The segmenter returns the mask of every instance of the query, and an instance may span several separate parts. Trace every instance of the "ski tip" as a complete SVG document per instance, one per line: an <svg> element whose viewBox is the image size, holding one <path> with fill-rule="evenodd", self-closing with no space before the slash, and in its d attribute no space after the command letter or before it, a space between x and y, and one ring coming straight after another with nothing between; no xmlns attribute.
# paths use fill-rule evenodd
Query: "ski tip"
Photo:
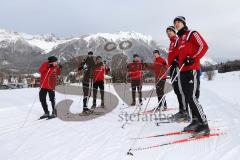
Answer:
<svg viewBox="0 0 240 160"><path fill-rule="evenodd" d="M131 149L129 149L129 152L128 150L127 155L132 156L133 156L133 152L132 154Z"/></svg>

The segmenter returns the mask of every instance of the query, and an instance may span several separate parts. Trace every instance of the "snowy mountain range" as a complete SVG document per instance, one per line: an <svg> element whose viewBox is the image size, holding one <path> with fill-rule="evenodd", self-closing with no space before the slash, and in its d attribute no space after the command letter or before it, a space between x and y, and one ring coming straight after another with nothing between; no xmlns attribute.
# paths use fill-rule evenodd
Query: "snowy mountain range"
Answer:
<svg viewBox="0 0 240 160"><path fill-rule="evenodd" d="M24 33L11 31L0 29L0 37L1 47L7 46L9 43L13 43L19 40L21 40L25 41L31 45L37 47L41 49L46 53L50 52L53 48L65 40L61 40L53 34L51 33L44 35L32 35Z"/></svg>
<svg viewBox="0 0 240 160"><path fill-rule="evenodd" d="M167 55L167 48L163 48L158 45L151 37L134 31L130 32L102 33L87 35L76 37L61 39L57 37L52 33L44 35L32 35L24 33L0 29L0 66L1 70L15 72L34 72L40 64L43 61L50 55L54 55L60 58L61 63L66 62L72 59L81 55L85 55L89 50L93 51L95 55L100 55L106 60L110 62L113 56L124 53L129 59L134 54L139 53L144 61L151 62L152 60L152 50L159 49L162 55L166 57ZM120 48L120 44L125 41L131 41L132 47L124 51ZM110 51L105 51L104 46L109 43L113 43L117 49ZM212 59L208 58L204 58L202 62L204 64L206 62L215 63Z"/></svg>
<svg viewBox="0 0 240 160"><path fill-rule="evenodd" d="M43 35L32 35L24 33L12 31L4 30L5 29L0 29L0 37L1 47L5 47L10 44L8 43L13 43L17 41L18 40L23 40L27 42L31 45L39 48L43 50L45 52L43 53L48 53L54 49L60 44L75 40L78 40L83 38L87 43L91 43L91 42L100 38L102 38L112 42L118 42L120 41L132 39L144 41L146 43L150 45L151 44L153 40L151 36L147 36L140 33L134 32L121 32L110 34L112 33L100 33L88 35L77 37L62 39L59 38L52 33L47 34Z"/></svg>

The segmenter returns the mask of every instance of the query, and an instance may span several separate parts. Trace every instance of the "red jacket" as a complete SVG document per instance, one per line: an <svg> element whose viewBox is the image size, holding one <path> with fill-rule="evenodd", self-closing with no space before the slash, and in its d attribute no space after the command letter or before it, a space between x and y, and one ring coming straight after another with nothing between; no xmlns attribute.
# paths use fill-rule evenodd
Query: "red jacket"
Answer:
<svg viewBox="0 0 240 160"><path fill-rule="evenodd" d="M163 80L167 78L167 73L165 73L167 70L167 64L165 60L166 59L164 59L161 57L157 58L154 62L153 67L155 73L155 77L157 81L162 77Z"/></svg>
<svg viewBox="0 0 240 160"><path fill-rule="evenodd" d="M179 65L181 67L183 63L187 56L194 58L194 64L190 66L184 66L181 71L198 70L200 70L200 59L204 56L208 49L208 45L199 33L195 31L187 30L183 35L179 37L178 44Z"/></svg>
<svg viewBox="0 0 240 160"><path fill-rule="evenodd" d="M172 65L173 60L177 58L178 58L177 45L178 37L176 36L170 38L170 43L168 55L168 64L169 66Z"/></svg>
<svg viewBox="0 0 240 160"><path fill-rule="evenodd" d="M109 66L107 65L105 65L105 73L107 76L110 72L111 71Z"/></svg>
<svg viewBox="0 0 240 160"><path fill-rule="evenodd" d="M100 66L96 66L93 71L93 78L94 82L99 81L104 81L105 68L104 65L98 65Z"/></svg>
<svg viewBox="0 0 240 160"><path fill-rule="evenodd" d="M128 73L131 80L141 80L142 78L142 73L143 65L141 61L137 61L139 62L133 62L128 65Z"/></svg>
<svg viewBox="0 0 240 160"><path fill-rule="evenodd" d="M40 88L49 89L54 90L57 83L57 76L60 75L61 71L59 67L55 66L55 67L48 68L50 67L48 67L49 65L48 61L45 62L40 66L39 71L41 73L40 82Z"/></svg>

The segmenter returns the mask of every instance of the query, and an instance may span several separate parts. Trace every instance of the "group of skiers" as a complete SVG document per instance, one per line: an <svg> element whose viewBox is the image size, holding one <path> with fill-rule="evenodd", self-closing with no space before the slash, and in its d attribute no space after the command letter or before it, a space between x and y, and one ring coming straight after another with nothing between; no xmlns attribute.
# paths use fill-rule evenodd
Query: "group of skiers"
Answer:
<svg viewBox="0 0 240 160"><path fill-rule="evenodd" d="M94 110L96 107L96 103L98 87L100 89L101 101L101 107L104 108L104 75L109 73L110 72L110 68L106 65L103 63L102 58L101 56L97 56L95 60L95 58L92 51L91 50L88 54L87 58L83 61L78 69L80 71L84 71L82 83L84 97L83 100L83 113L85 114L89 114L93 112L93 108ZM91 92L93 89L93 104L90 110L88 107L88 102L90 95L91 97Z"/></svg>
<svg viewBox="0 0 240 160"><path fill-rule="evenodd" d="M167 76L167 71L170 70L170 78L173 88L178 100L179 106L179 112L174 115L175 122L189 121L191 116L192 120L190 124L184 128L184 131L195 131L196 134L201 135L205 135L210 133L210 131L207 120L206 116L203 111L202 107L198 101L200 94L200 59L204 56L208 49L208 45L202 37L198 32L193 30L189 30L186 24L186 19L182 16L177 16L173 22L174 26L167 27L166 32L170 40L170 44L169 49L167 62L160 55L159 50L154 50L153 53L155 59L153 64L142 63L137 54L133 55L133 62L129 64L128 69L132 87L132 101L131 105L136 105L136 87L139 94L139 104L142 105L142 74L143 70L152 69L155 76L156 90L158 100L158 104L154 110L167 109L167 105L165 97L164 88Z"/></svg>
<svg viewBox="0 0 240 160"><path fill-rule="evenodd" d="M158 100L158 104L156 110L166 109L167 105L165 97L164 88L167 77L168 70L170 70L170 79L179 104L179 112L174 115L174 119L179 122L188 120L191 116L191 123L183 129L186 131L193 131L199 135L205 135L210 133L210 131L206 116L198 100L200 95L200 59L204 56L208 49L208 45L199 33L193 30L189 30L187 26L185 17L181 16L177 16L173 22L174 26L167 27L166 32L170 40L168 59L166 60L162 58L158 50L153 50L154 63L152 64L143 63L137 54L133 54L133 62L127 65L128 73L131 81L132 95L132 106L136 106L136 90L138 91L139 99L139 104L142 105L142 92L143 70L152 70L155 76L156 90ZM83 101L83 113L87 114L92 113L92 109L96 108L96 97L98 88L100 88L101 98L101 107L104 107L104 74L110 70L109 67L104 66L102 59L99 55L94 60L93 52L90 51L87 57L80 66L79 70L84 72L82 83L84 96ZM55 102L55 95L54 90L56 83L56 78L60 73L62 67L57 65L57 58L53 56L48 58L48 61L42 64L39 70L41 74L40 85L41 89L39 95L42 106L45 113L41 118L52 117L56 117ZM50 100L52 104L53 111L52 115L50 115L47 107L46 98L47 93L49 93ZM93 89L93 104L91 109L88 108L88 101Z"/></svg>
<svg viewBox="0 0 240 160"><path fill-rule="evenodd" d="M83 89L83 113L86 114L91 114L96 107L96 103L98 87L100 89L101 99L101 107L104 108L104 75L109 73L111 69L107 66L109 65L104 65L103 61L101 56L94 57L92 51L90 51L87 56L80 65L78 69L79 72L83 71L82 87ZM47 119L55 118L57 113L56 111L55 104L55 89L57 82L57 76L60 75L62 66L56 62L59 60L54 56L50 56L47 61L42 64L39 69L40 74L41 72L39 98L43 108L44 112L44 113L40 118L40 119L49 118ZM48 107L46 100L47 93L48 93L50 101L51 101L52 109L52 114L49 114ZM90 110L87 106L89 99L91 95L91 91L93 91L93 104Z"/></svg>
<svg viewBox="0 0 240 160"><path fill-rule="evenodd" d="M156 87L156 91L158 98L159 106L158 104L157 110L160 110L161 106L163 106L165 110L167 107L166 101L164 97L164 88L167 77L167 63L165 59L160 56L160 52L157 50L153 50L153 55L155 59L153 63L154 64L147 63L143 63L140 59L138 54L134 54L133 57L133 62L131 62L128 66L128 74L130 78L131 82L132 94L132 101L131 106L135 106L136 104L136 89L137 89L139 97L139 104L142 105L142 90L143 76L143 72L144 70L148 70L154 73L155 77Z"/></svg>

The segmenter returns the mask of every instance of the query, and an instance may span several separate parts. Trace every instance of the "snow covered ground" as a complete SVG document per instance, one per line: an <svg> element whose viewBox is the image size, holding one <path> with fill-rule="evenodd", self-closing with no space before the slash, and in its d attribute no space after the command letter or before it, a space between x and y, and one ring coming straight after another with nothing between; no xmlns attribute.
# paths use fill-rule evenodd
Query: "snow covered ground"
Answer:
<svg viewBox="0 0 240 160"><path fill-rule="evenodd" d="M213 133L218 132L224 132L224 135L203 140L196 141L160 147L136 152L133 152L134 156L127 156L126 154L130 147L134 148L151 146L186 137L189 135L182 135L144 139L135 141L130 138L141 137L181 130L187 123L168 123L157 126L152 122L130 122L126 125L125 129L121 128L123 123L119 116L123 107L123 102L119 98L119 104L117 108L110 113L96 119L84 122L66 122L59 119L54 119L47 121L36 121L38 117L43 113L38 98L38 89L24 89L4 91L0 91L0 154L1 160L61 160L81 160L85 159L92 160L143 160L147 159L162 160L172 160L176 159L181 160L187 159L192 160L227 160L238 159L240 151L240 101L239 97L240 79L240 72L229 72L231 73L218 74L213 81L207 81L203 78L201 82L201 92L200 101L209 120L209 124L211 128L219 128L221 131L212 130ZM81 111L82 97L66 95L57 93L56 98L58 102L66 98L74 100L71 111L76 112ZM169 92L167 96L168 107L177 108L177 101L173 92ZM149 105L149 109L156 105L156 97L151 100ZM107 84L106 90L116 94L115 89ZM124 110L129 113L133 112L135 108L128 108ZM173 113L178 110L172 110L165 113ZM147 100L145 100L143 106L146 106Z"/></svg>

